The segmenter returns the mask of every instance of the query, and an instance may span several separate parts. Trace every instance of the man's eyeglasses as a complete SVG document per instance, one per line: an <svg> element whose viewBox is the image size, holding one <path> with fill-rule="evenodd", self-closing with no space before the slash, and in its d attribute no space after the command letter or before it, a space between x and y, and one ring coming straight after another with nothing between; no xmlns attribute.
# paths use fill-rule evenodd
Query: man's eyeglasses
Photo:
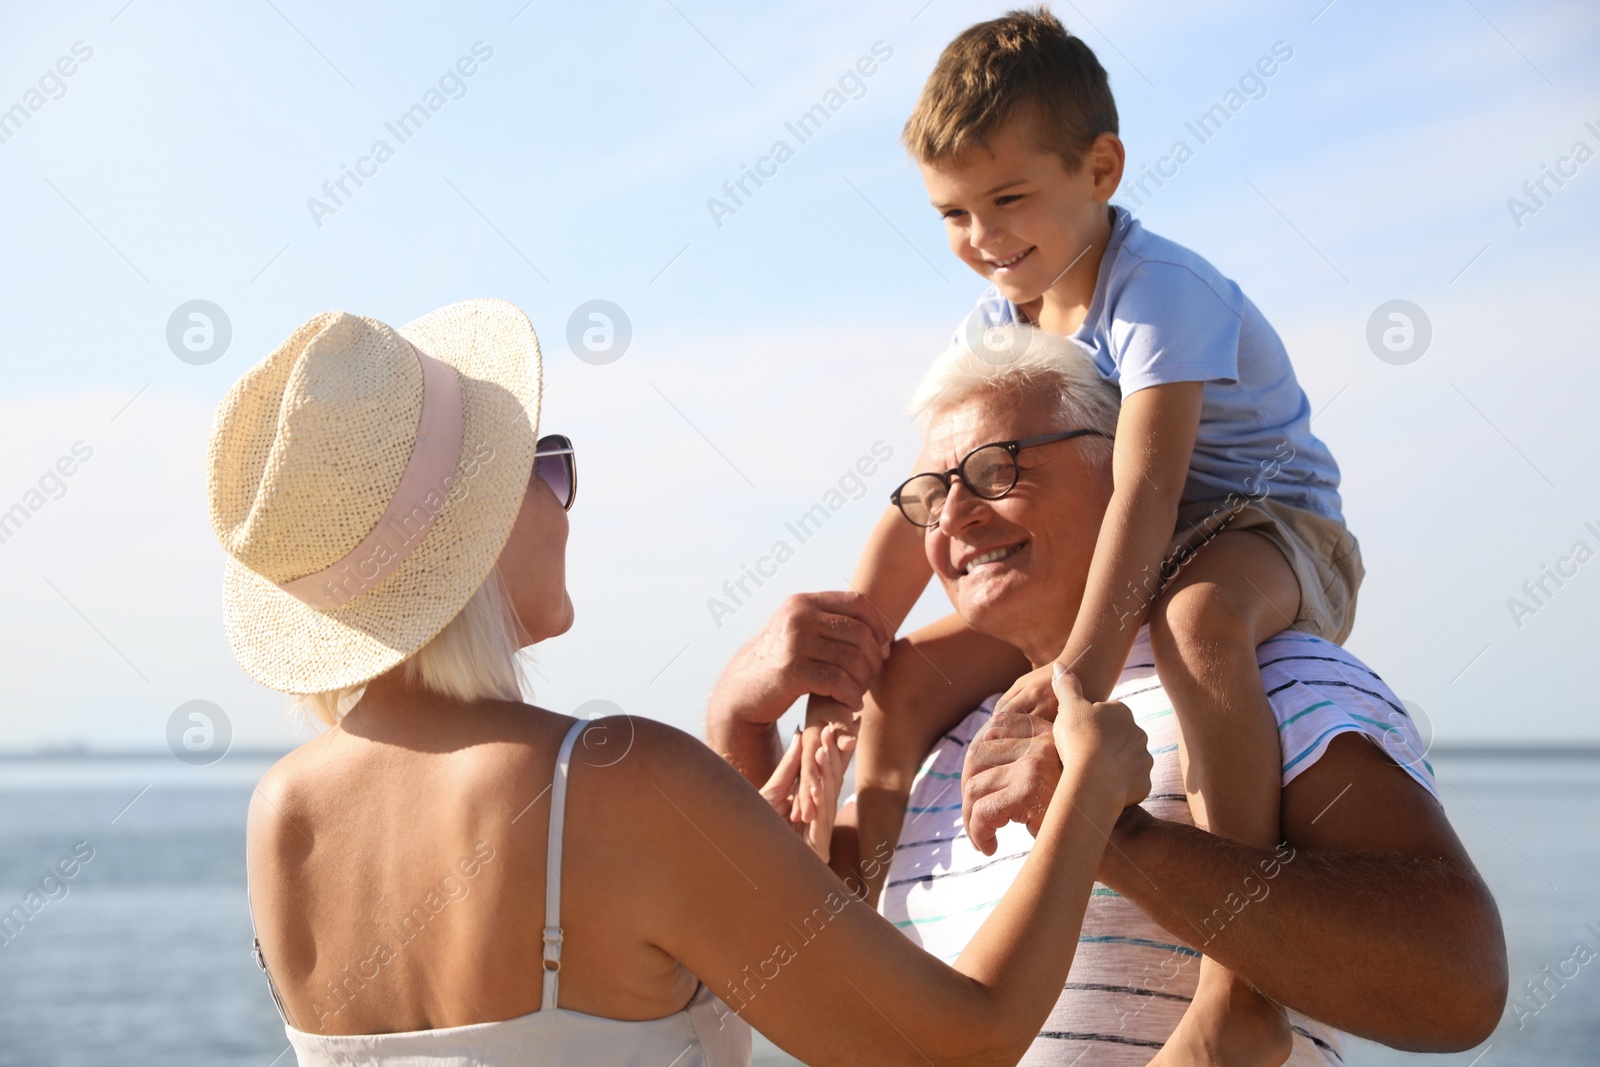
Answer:
<svg viewBox="0 0 1600 1067"><path fill-rule="evenodd" d="M925 528L937 525L952 482L957 477L969 491L981 499L994 500L1005 497L1016 485L1020 476L1016 456L1023 449L1089 435L1112 439L1112 435L1094 429L1079 429L1024 439L983 445L968 453L957 466L943 473L919 473L900 485L891 495L891 500L911 524Z"/></svg>
<svg viewBox="0 0 1600 1067"><path fill-rule="evenodd" d="M554 493L564 510L570 510L576 495L576 471L575 452L571 440L563 435L549 435L537 440L534 464L534 474L545 481Z"/></svg>

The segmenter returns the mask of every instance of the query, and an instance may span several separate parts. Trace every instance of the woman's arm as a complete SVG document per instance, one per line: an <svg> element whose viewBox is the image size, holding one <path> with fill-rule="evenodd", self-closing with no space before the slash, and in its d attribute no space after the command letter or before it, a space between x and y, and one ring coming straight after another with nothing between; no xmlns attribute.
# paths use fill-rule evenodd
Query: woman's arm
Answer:
<svg viewBox="0 0 1600 1067"><path fill-rule="evenodd" d="M639 798L635 837L654 943L687 966L735 1011L789 1052L812 1064L1012 1064L1026 1050L1055 1002L1067 973L1108 828L1124 806L1144 796L1150 762L1141 732L1123 705L1064 700L1056 735L1069 757L1036 845L1010 890L952 969L931 957L865 905L823 866L737 774L692 740L665 727L642 728L628 794Z"/></svg>

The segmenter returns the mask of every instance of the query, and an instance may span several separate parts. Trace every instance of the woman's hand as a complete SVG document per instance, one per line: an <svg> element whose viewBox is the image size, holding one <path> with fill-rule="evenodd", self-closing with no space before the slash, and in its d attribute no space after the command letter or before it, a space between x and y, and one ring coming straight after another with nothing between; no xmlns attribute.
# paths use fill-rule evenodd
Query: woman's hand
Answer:
<svg viewBox="0 0 1600 1067"><path fill-rule="evenodd" d="M1076 769L1079 773L1110 778L1117 786L1125 807L1137 805L1148 796L1153 759L1148 750L1148 736L1134 721L1130 710L1120 702L1091 702L1084 697L1080 683L1073 674L1063 671L1054 678L1054 692L1059 707L1051 729L1057 753L1064 768Z"/></svg>
<svg viewBox="0 0 1600 1067"><path fill-rule="evenodd" d="M830 858L833 819L838 807L844 771L856 738L831 724L823 729L821 743L815 757L817 774L812 799L818 817L808 820L801 817L798 793L800 788L802 754L801 735L796 732L773 774L760 790L761 796L780 814L826 864Z"/></svg>
<svg viewBox="0 0 1600 1067"><path fill-rule="evenodd" d="M760 794L779 815L789 821L799 775L799 765L801 754L801 735L797 730L769 780L759 790Z"/></svg>
<svg viewBox="0 0 1600 1067"><path fill-rule="evenodd" d="M856 737L846 726L831 722L823 726L813 760L814 774L810 776L802 775L791 810L791 822L797 826L814 852L826 863L830 861L832 831L839 804L843 778L856 742ZM806 748L802 734L801 768L804 768Z"/></svg>

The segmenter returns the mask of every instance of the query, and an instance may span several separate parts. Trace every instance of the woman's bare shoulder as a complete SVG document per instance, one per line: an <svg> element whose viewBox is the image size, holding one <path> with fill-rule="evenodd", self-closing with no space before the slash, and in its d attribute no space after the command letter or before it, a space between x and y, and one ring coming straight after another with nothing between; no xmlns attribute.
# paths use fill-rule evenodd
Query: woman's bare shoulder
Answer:
<svg viewBox="0 0 1600 1067"><path fill-rule="evenodd" d="M764 801L742 776L700 739L665 722L636 715L618 715L592 721L579 736L572 755L572 788L601 830L649 854L661 849L676 850L684 834L697 838L704 832L715 836L722 825L771 817L775 829L779 824Z"/></svg>
<svg viewBox="0 0 1600 1067"><path fill-rule="evenodd" d="M760 799L742 778L698 738L669 724L645 716L621 714L588 721L574 743L570 758L573 789L586 794L584 807L596 814L605 808L645 833L657 819L641 818L645 813L680 815L713 800L719 806L733 800L733 793L746 793L751 804ZM282 757L258 782L250 803L248 834L251 856L284 858L305 850L323 823L356 813L381 787L393 760L373 746L330 730ZM542 795L551 780L560 744L576 720L534 706L509 704L489 712L472 729L442 745L454 762L452 775L461 791L474 794L481 786L487 799Z"/></svg>
<svg viewBox="0 0 1600 1067"><path fill-rule="evenodd" d="M326 735L319 735L280 758L258 781L252 793L247 816L247 844L253 857L265 849L280 854L287 846L291 851L306 843L308 822L316 806L316 769L327 761L325 754Z"/></svg>
<svg viewBox="0 0 1600 1067"><path fill-rule="evenodd" d="M619 778L626 775L632 785L669 782L678 786L703 786L713 788L744 780L727 763L698 738L681 729L656 719L626 714L592 720L574 744L573 765L617 770Z"/></svg>

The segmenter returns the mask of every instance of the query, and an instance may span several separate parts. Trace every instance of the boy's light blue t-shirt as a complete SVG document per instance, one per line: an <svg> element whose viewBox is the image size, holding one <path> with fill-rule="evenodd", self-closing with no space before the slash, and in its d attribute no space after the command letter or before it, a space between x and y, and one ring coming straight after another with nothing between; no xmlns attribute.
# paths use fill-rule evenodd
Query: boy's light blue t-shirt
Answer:
<svg viewBox="0 0 1600 1067"><path fill-rule="evenodd" d="M1095 293L1085 321L1070 337L1091 356L1100 374L1125 396L1151 385L1186 381L1204 382L1201 419L1183 498L1189 501L1226 499L1230 493L1259 498L1264 494L1342 522L1338 467L1327 447L1310 430L1311 409L1277 333L1239 287L1204 259L1176 243L1148 232L1125 208L1115 206L1111 239L1101 262ZM993 286L979 300L977 312L989 326L1027 320Z"/></svg>

